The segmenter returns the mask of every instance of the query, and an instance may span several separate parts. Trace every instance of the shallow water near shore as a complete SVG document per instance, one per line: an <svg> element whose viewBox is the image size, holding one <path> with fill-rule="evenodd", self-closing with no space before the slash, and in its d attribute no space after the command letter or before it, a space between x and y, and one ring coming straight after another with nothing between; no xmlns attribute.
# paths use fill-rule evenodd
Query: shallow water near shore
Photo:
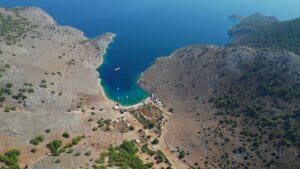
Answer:
<svg viewBox="0 0 300 169"><path fill-rule="evenodd" d="M143 100L147 97L147 93L140 88L136 83L139 76L145 69L151 65L157 57L169 55L171 52L180 47L193 44L210 44L223 45L230 41L226 31L237 22L229 19L228 16L232 14L247 15L258 12L268 15L273 15L283 19L287 19L300 16L300 11L298 8L300 5L300 0L286 0L282 1L266 0L262 3L261 0L242 1L238 0L150 0L56 0L0 0L0 6L12 7L17 6L35 6L40 7L53 16L59 24L72 26L81 30L89 37L92 38L105 32L113 32L117 34L114 42L110 45L104 58L104 62L98 70L100 74L101 82L107 97L123 105L130 105L135 104Z"/></svg>

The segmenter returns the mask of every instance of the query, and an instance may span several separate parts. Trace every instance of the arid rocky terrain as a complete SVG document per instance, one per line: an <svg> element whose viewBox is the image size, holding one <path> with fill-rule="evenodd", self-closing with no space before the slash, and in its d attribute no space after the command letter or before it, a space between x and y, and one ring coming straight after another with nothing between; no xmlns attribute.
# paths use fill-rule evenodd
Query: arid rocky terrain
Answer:
<svg viewBox="0 0 300 169"><path fill-rule="evenodd" d="M106 49L116 35L112 33L106 33L93 39L86 38L82 32L71 27L58 25L53 18L40 9L32 7L24 8L0 8L0 122L0 168L9 169L27 168L36 169L42 169L105 168L108 164L112 169L116 166L138 166L132 168L166 168L171 165L161 151L157 151L159 142L155 141L156 150L152 151L154 144L150 144L158 136L151 127L147 129L131 114L124 109L122 110L111 101L107 100L102 90L96 69L100 66ZM162 118L154 118L151 124L162 120ZM136 145L124 140L136 140ZM138 110L132 109L136 115L141 114ZM143 122L147 122L147 115L143 116ZM152 105L154 110L161 111ZM144 145L143 151L139 148ZM118 154L121 149L123 154ZM158 117L162 117L161 112ZM150 145L146 147L148 141ZM139 152L139 157L135 156ZM152 115L148 112L148 116ZM119 146L124 141L126 142Z"/></svg>
<svg viewBox="0 0 300 169"><path fill-rule="evenodd" d="M43 158L47 153L45 144L37 146L30 146L29 140L39 135L43 135L45 141L60 137L63 132L69 132L72 137L84 135L89 136L90 124L86 122L88 117L84 111L91 111L91 107L96 110L98 116L100 108L109 116L113 116L104 110L110 108L112 103L106 102L100 89L97 75L95 69L101 64L103 55L107 46L115 35L111 33L104 34L93 40L89 40L78 30L65 26L58 26L53 19L40 9L34 8L5 9L1 7L0 11L1 17L1 52L0 57L1 61L1 97L6 99L1 101L0 116L0 151L4 152L11 148L17 148L21 150L20 162L21 166L29 165L38 161L32 168L48 168L43 164L55 159ZM117 142L121 135L108 135L102 139L108 146L113 138ZM29 151L35 147L36 153L34 154ZM81 161L74 160L75 166ZM90 147L80 150L87 151ZM45 133L48 128L51 132ZM68 143L68 138L63 141Z"/></svg>
<svg viewBox="0 0 300 169"><path fill-rule="evenodd" d="M278 44L272 49L271 42L264 46L248 47L247 36L255 35L251 31L246 34L244 30L238 31L242 26L238 24L238 28L233 28L237 32L230 31L235 39L234 43L226 47L222 47L210 45L197 45L184 47L173 52L170 56L158 58L153 65L142 74L139 82L142 87L163 103L173 116L168 127L165 140L169 148L175 155L192 168L288 168L295 169L300 167L300 147L299 143L300 139L299 107L300 103L300 56L296 55L292 49L281 50L285 46ZM276 31L273 38L281 37L282 32ZM298 41L290 40L291 46L298 46ZM241 23L247 23L249 18L245 18ZM254 21L255 17L251 16L250 20ZM299 32L288 32L293 35ZM274 17L267 17L273 21ZM239 43L242 38L246 40ZM262 15L257 15L259 20ZM249 46L256 46L251 43ZM290 39L295 39L294 35ZM276 20L279 24L283 24Z"/></svg>
<svg viewBox="0 0 300 169"><path fill-rule="evenodd" d="M24 8L0 8L0 169L71 169L75 168L94 169L122 168L145 169L226 168L299 168L300 126L299 122L300 104L300 62L298 54L298 30L290 25L298 25L298 20L282 22L273 17L265 17L259 14L242 18L240 23L228 32L235 40L226 47L207 45L188 46L177 50L169 56L160 58L141 76L139 83L152 96L143 103L130 107L122 107L107 99L103 92L96 69L101 65L105 51L116 35L112 33L106 33L89 40L81 31L67 26L58 25L53 18L39 8L28 7ZM258 34L275 43L261 43L257 46ZM275 25L275 29L270 36L265 30ZM282 32L289 30L288 39ZM257 21L258 25L248 28ZM290 44L287 50L285 44Z"/></svg>

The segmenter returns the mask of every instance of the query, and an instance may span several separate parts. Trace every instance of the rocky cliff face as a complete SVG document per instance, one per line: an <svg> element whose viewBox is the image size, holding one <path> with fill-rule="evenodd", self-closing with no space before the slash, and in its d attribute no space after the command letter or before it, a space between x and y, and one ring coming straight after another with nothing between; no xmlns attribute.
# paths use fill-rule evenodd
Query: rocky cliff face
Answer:
<svg viewBox="0 0 300 169"><path fill-rule="evenodd" d="M297 55L284 51L263 50L246 47L230 47L226 48L215 46L189 46L177 50L169 56L160 58L141 76L139 84L148 92L153 94L165 104L173 114L173 118L169 127L166 139L170 148L176 152L185 152L184 161L194 168L239 168L243 167L252 168L281 168L285 167L292 168L299 168L299 133L300 73L300 63Z"/></svg>

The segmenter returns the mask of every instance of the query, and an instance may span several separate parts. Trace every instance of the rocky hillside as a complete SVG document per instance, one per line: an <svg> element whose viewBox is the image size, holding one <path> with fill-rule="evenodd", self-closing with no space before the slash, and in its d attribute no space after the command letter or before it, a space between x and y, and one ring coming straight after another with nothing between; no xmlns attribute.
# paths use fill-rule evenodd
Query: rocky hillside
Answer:
<svg viewBox="0 0 300 169"><path fill-rule="evenodd" d="M299 168L300 134L300 107L300 65L299 56L289 52L258 49L238 46L224 48L216 46L189 46L177 50L169 56L160 58L142 75L139 82L142 87L161 101L174 114L167 133L166 140L173 153L193 168Z"/></svg>
<svg viewBox="0 0 300 169"><path fill-rule="evenodd" d="M19 163L20 167L41 168L69 168L71 163L73 167L79 167L89 161L91 157L84 156L77 158L76 162L72 162L72 152L59 158L49 156L50 153L46 145L55 139L62 140L66 144L82 135L88 136L92 135L91 123L87 120L93 111L93 118L112 118L116 114L109 112L113 104L105 99L100 87L96 69L101 64L104 51L115 35L111 33L106 33L92 40L87 39L80 30L65 26L59 26L50 16L40 9L31 7L29 8L18 8L10 9L0 8L0 169L5 162L10 168L14 163L6 158L3 154L13 149L20 151ZM92 138L101 141L102 150L106 150L111 143L123 141L121 134L101 133ZM83 154L96 148L86 140L86 146L80 145L72 150ZM90 156L99 156L99 146ZM16 159L16 151L7 155ZM54 163L55 160L61 160L60 165ZM66 131L65 138L61 135Z"/></svg>

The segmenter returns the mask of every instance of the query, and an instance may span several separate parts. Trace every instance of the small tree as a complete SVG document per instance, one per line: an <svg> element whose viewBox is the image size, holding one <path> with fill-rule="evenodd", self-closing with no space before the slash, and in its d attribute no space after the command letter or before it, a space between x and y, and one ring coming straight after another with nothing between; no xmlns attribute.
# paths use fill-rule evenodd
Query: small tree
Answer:
<svg viewBox="0 0 300 169"><path fill-rule="evenodd" d="M69 138L70 136L68 132L65 132L61 135L65 138Z"/></svg>
<svg viewBox="0 0 300 169"><path fill-rule="evenodd" d="M158 144L159 142L159 141L156 137L152 142L151 144Z"/></svg>

